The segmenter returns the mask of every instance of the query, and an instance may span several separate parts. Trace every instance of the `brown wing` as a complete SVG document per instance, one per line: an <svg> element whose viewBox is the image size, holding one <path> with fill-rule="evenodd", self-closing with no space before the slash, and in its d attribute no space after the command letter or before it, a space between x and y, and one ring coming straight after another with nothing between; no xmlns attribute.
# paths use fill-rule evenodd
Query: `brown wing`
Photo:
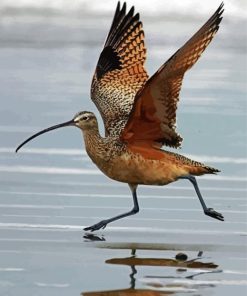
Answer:
<svg viewBox="0 0 247 296"><path fill-rule="evenodd" d="M153 146L160 147L165 144L166 146L177 147L181 146L182 139L176 131L176 110L183 78L185 72L193 66L211 41L218 30L222 18L223 8L223 2L212 16L193 37L172 56L147 82L144 87L140 90L136 96L132 111L129 119L121 135L122 140L131 143L139 141L147 142Z"/></svg>
<svg viewBox="0 0 247 296"><path fill-rule="evenodd" d="M103 50L100 55L93 79L91 89L91 97L100 112L104 122L106 135L117 136L125 125L127 121L137 92L143 85L147 81L148 77L144 68L144 64L146 56L146 50L144 42L144 34L142 24L139 19L139 14L134 14L134 6L126 14L126 3L124 3L121 9L119 1L118 2L115 14L108 36L107 36Z"/></svg>

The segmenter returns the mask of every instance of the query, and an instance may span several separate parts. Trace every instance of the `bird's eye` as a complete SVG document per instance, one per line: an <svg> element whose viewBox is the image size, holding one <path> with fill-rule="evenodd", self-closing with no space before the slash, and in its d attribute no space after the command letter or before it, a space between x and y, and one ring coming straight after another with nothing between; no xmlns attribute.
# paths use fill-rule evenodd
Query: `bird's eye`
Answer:
<svg viewBox="0 0 247 296"><path fill-rule="evenodd" d="M80 119L85 121L89 119L89 117L85 116Z"/></svg>

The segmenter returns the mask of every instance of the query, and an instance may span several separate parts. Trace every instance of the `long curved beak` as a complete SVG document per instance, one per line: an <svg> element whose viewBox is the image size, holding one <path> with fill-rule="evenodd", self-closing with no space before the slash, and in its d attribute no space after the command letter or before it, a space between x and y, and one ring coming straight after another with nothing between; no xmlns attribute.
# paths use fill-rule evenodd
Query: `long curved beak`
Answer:
<svg viewBox="0 0 247 296"><path fill-rule="evenodd" d="M33 135L27 139L18 146L15 151L17 153L19 149L23 146L28 142L37 137L40 136L40 135L50 131L56 129L68 126L73 126L75 125L74 120L71 120L54 126L52 126L41 131Z"/></svg>

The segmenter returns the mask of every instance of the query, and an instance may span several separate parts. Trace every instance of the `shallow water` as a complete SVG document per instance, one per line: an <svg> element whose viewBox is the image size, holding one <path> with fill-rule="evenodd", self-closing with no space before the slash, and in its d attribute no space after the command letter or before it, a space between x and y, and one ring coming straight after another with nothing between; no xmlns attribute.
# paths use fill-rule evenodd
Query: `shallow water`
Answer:
<svg viewBox="0 0 247 296"><path fill-rule="evenodd" d="M218 34L201 59L185 77L178 113L178 129L184 138L183 148L178 152L218 168L222 171L218 176L206 176L198 178L199 185L207 205L221 212L225 217L225 223L204 216L194 191L189 182L180 181L165 187L140 187L138 191L141 211L136 216L118 221L93 235L82 231L84 227L127 210L133 205L128 186L108 179L95 167L87 156L78 130L69 128L45 135L29 144L16 155L13 151L21 141L38 130L69 119L79 110L97 110L89 98L89 87L96 62L112 16L108 10L97 16L90 9L83 12L61 10L23 9L1 9L0 32L0 94L1 98L0 121L0 295L7 295L157 295L245 295L247 283L246 237L247 233L246 196L247 167L246 114L246 30L238 30L246 25L244 19L226 10L225 17ZM188 15L189 8L184 6L186 13L175 11L150 13L147 7L140 8L145 28L148 51L147 69L152 73L204 22L215 8L213 3L211 12L205 11L198 15ZM187 258L175 259L178 253L185 253Z"/></svg>

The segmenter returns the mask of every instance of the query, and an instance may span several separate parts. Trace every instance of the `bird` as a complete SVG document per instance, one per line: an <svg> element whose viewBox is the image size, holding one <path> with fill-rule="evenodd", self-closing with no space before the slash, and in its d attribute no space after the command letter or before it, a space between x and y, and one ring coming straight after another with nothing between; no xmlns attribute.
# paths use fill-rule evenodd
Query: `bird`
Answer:
<svg viewBox="0 0 247 296"><path fill-rule="evenodd" d="M145 69L146 51L143 26L139 13L136 13L133 5L128 12L126 2L122 4L118 2L111 26L96 66L91 85L91 98L98 109L103 120L105 131L105 136L101 136L95 114L89 111L80 111L70 120L45 129L28 138L16 148L16 152L28 142L42 134L60 128L71 126L79 128L82 132L87 153L91 159L102 172L111 179L128 184L132 193L133 203L133 208L129 211L101 221L83 229L92 232L104 228L112 222L139 212L137 189L138 185L165 185L183 179L189 180L193 186L201 204L204 214L221 221L225 221L223 215L212 208L207 208L199 188L196 177L206 174L218 174L219 170L188 158L180 154L162 148L162 146L173 148L180 148L183 139L176 130L176 113L185 72L193 66L210 43L217 32L223 16L224 6L223 2L203 26L181 47L150 77Z"/></svg>

